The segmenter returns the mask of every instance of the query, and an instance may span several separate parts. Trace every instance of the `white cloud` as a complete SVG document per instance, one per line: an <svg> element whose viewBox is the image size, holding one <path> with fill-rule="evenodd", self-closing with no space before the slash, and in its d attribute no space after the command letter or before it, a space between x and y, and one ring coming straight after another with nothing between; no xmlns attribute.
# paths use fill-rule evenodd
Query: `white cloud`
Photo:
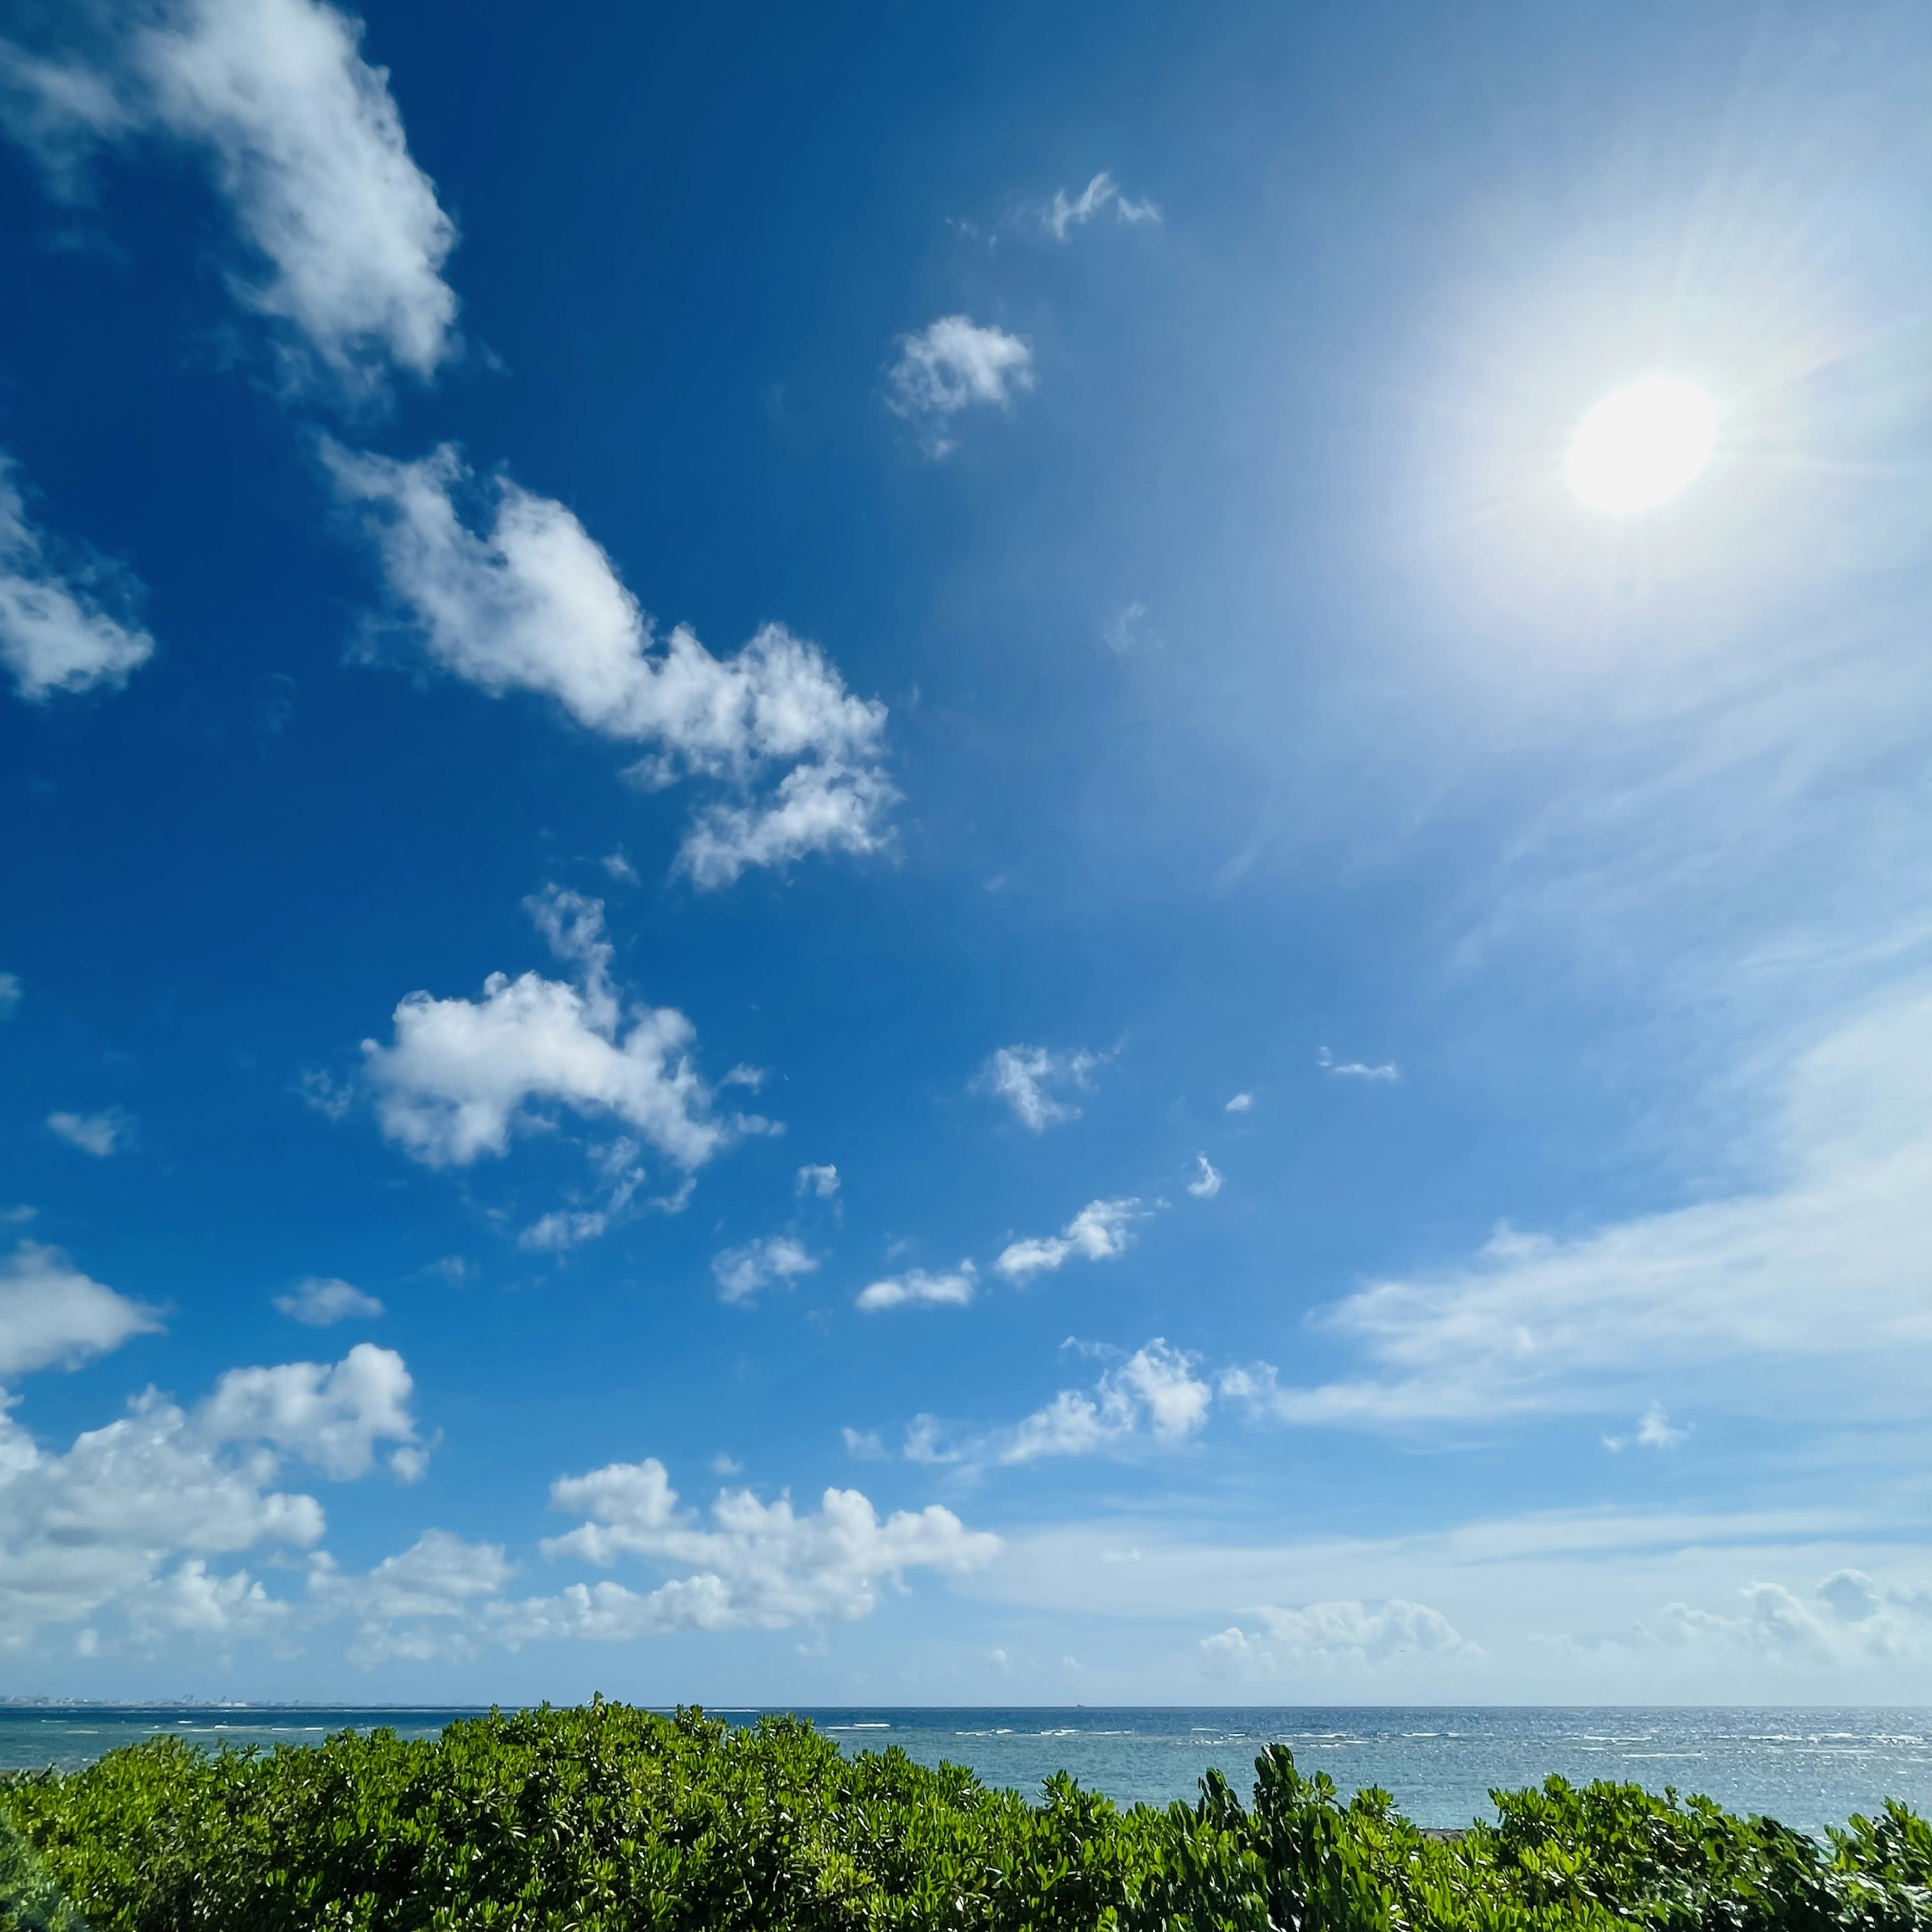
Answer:
<svg viewBox="0 0 1932 1932"><path fill-rule="evenodd" d="M399 1444L387 1459L389 1467L405 1480L415 1480L424 1467L410 1406L414 1384L400 1354L363 1342L335 1364L299 1363L228 1370L196 1414L197 1426L217 1441L260 1440L312 1463L339 1480L362 1476L374 1466L378 1443Z"/></svg>
<svg viewBox="0 0 1932 1932"><path fill-rule="evenodd" d="M814 1164L801 1166L797 1173L795 1191L800 1198L811 1196L824 1200L837 1196L840 1189L840 1178L836 1166L827 1164Z"/></svg>
<svg viewBox="0 0 1932 1932"><path fill-rule="evenodd" d="M1008 1244L994 1263L998 1271L1010 1280L1023 1281L1038 1273L1056 1270L1075 1256L1095 1261L1118 1258L1132 1243L1132 1223L1145 1216L1137 1198L1094 1201L1078 1214L1058 1237L1025 1238Z"/></svg>
<svg viewBox="0 0 1932 1932"><path fill-rule="evenodd" d="M748 866L781 866L813 852L873 853L886 842L884 814L895 796L881 765L885 706L852 695L821 650L777 625L765 625L734 657L718 659L681 625L662 641L604 552L568 508L498 476L488 490L494 502L482 534L464 523L456 500L472 482L457 452L448 446L413 464L324 445L324 454L341 499L364 511L376 538L389 590L437 664L494 695L524 689L552 698L587 730L652 748L630 776L650 790L693 776L725 787L726 796L700 809L682 845L679 865L700 888L728 886Z"/></svg>
<svg viewBox="0 0 1932 1932"><path fill-rule="evenodd" d="M1358 1079L1373 1083L1394 1083L1400 1078L1399 1068L1391 1062L1372 1065L1360 1062L1336 1063L1325 1046L1317 1050L1316 1065L1336 1077Z"/></svg>
<svg viewBox="0 0 1932 1932"><path fill-rule="evenodd" d="M860 1431L848 1426L843 1429L842 1433L848 1454L855 1460L884 1460L888 1454L878 1431Z"/></svg>
<svg viewBox="0 0 1932 1932"><path fill-rule="evenodd" d="M1252 1094L1246 1091L1238 1093L1226 1102L1225 1111L1232 1113L1244 1113L1251 1110L1254 1104L1255 1097Z"/></svg>
<svg viewBox="0 0 1932 1932"><path fill-rule="evenodd" d="M974 1078L974 1089L1005 1100L1023 1124L1037 1133L1049 1126L1078 1118L1078 1106L1057 1096L1058 1093L1090 1091L1092 1073L1109 1058L1080 1049L1060 1052L1030 1046L1018 1045L998 1048Z"/></svg>
<svg viewBox="0 0 1932 1932"><path fill-rule="evenodd" d="M28 521L9 459L0 454L0 660L12 674L21 697L41 702L56 693L78 693L96 688L117 688L153 653L154 640L147 632L105 608L100 592L124 608L139 590L125 573L95 562L64 574L49 561L44 540Z"/></svg>
<svg viewBox="0 0 1932 1932"><path fill-rule="evenodd" d="M340 1279L310 1276L298 1282L292 1289L273 1298L273 1305L281 1312L306 1325L324 1328L346 1319L374 1319L385 1313L382 1301Z"/></svg>
<svg viewBox="0 0 1932 1932"><path fill-rule="evenodd" d="M976 1279L976 1270L970 1260L964 1260L954 1270L931 1273L918 1269L872 1282L856 1297L855 1306L862 1312L874 1312L903 1306L968 1306L974 1298Z"/></svg>
<svg viewBox="0 0 1932 1932"><path fill-rule="evenodd" d="M19 976L11 972L0 972L0 1021L10 1019L20 1009L23 997L22 983Z"/></svg>
<svg viewBox="0 0 1932 1932"><path fill-rule="evenodd" d="M1690 1430L1672 1425L1662 1403L1652 1402L1640 1420L1636 1439L1640 1446L1667 1450L1680 1445L1688 1438Z"/></svg>
<svg viewBox="0 0 1932 1932"><path fill-rule="evenodd" d="M602 1237L609 1226L610 1216L601 1210L557 1210L548 1211L518 1234L518 1246L531 1251L560 1252Z"/></svg>
<svg viewBox="0 0 1932 1932"><path fill-rule="evenodd" d="M1186 1184L1186 1190L1190 1196L1200 1199L1210 1199L1216 1196L1223 1185L1224 1176L1211 1165L1204 1153L1197 1155L1198 1171L1196 1178Z"/></svg>
<svg viewBox="0 0 1932 1932"><path fill-rule="evenodd" d="M887 374L889 408L920 428L927 454L938 460L954 447L949 430L952 418L970 406L1009 407L1014 396L1035 386L1031 348L1025 341L993 326L979 326L962 314L939 317L922 330L898 338L899 358Z"/></svg>
<svg viewBox="0 0 1932 1932"><path fill-rule="evenodd" d="M1480 1648L1468 1642L1438 1610L1397 1598L1375 1604L1346 1599L1289 1609L1263 1608L1252 1612L1264 1625L1264 1635L1234 1627L1202 1640L1199 1647L1204 1659L1245 1676L1265 1678L1311 1664L1374 1665L1409 1652L1444 1658L1484 1655Z"/></svg>
<svg viewBox="0 0 1932 1932"><path fill-rule="evenodd" d="M1193 1374L1197 1359L1156 1338L1101 1377L1093 1392L1064 1390L1048 1404L1010 1430L996 1450L998 1461L1014 1464L1053 1456L1089 1454L1144 1436L1166 1445L1181 1442L1204 1425L1212 1402L1212 1389Z"/></svg>
<svg viewBox="0 0 1932 1932"><path fill-rule="evenodd" d="M135 1335L158 1331L160 1324L157 1310L129 1299L75 1270L58 1250L32 1242L21 1242L0 1265L0 1382L50 1366L73 1366L91 1356L112 1351Z"/></svg>
<svg viewBox="0 0 1932 1932"><path fill-rule="evenodd" d="M357 1627L347 1654L350 1661L364 1666L396 1659L412 1661L470 1657L476 1652L473 1624L484 1606L497 1598L515 1571L500 1544L470 1543L447 1532L431 1528L408 1549L386 1559L362 1576L345 1575L325 1554L314 1558L309 1579L308 1610L314 1620L353 1618Z"/></svg>
<svg viewBox="0 0 1932 1932"><path fill-rule="evenodd" d="M293 1621L294 1607L287 1600L271 1598L262 1583L244 1570L223 1574L211 1572L206 1557L182 1558L174 1570L155 1578L125 1600L129 1624L144 1648L172 1636L225 1646L236 1639L274 1638L287 1630Z"/></svg>
<svg viewBox="0 0 1932 1932"><path fill-rule="evenodd" d="M12 116L13 132L37 149L57 174L88 136L113 140L158 130L206 152L242 236L270 272L232 284L246 306L293 328L314 357L353 391L368 389L392 364L427 380L454 351L455 298L440 272L456 237L430 182L411 158L386 73L362 58L360 23L316 0L177 0L128 34L108 72L9 52L9 77L26 107Z"/></svg>
<svg viewBox="0 0 1932 1932"><path fill-rule="evenodd" d="M518 1244L527 1250L560 1252L601 1237L622 1215L646 1180L647 1170L638 1160L639 1142L622 1135L592 1155L593 1174L604 1194L602 1204L594 1209L572 1208L548 1211L518 1234ZM649 1204L666 1213L677 1214L686 1206L695 1183L688 1173L670 1196L654 1198Z"/></svg>
<svg viewBox="0 0 1932 1932"><path fill-rule="evenodd" d="M565 1637L620 1639L680 1629L782 1628L800 1622L862 1618L875 1608L880 1586L899 1583L904 1570L920 1567L955 1574L985 1566L999 1550L995 1536L968 1530L952 1512L938 1506L896 1513L882 1522L868 1499L856 1490L826 1489L817 1513L799 1516L785 1497L767 1505L748 1490L721 1492L706 1520L680 1508L662 1465L653 1459L559 1480L551 1488L552 1507L587 1518L578 1528L543 1544L544 1554L605 1565L630 1555L690 1572L641 1595L612 1582L574 1586L554 1597L492 1606L487 1628L498 1640L511 1643Z"/></svg>
<svg viewBox="0 0 1932 1932"><path fill-rule="evenodd" d="M722 1300L734 1304L748 1301L761 1289L774 1285L788 1287L795 1278L815 1271L820 1264L795 1238L782 1234L725 1250L715 1256L711 1265Z"/></svg>
<svg viewBox="0 0 1932 1932"><path fill-rule="evenodd" d="M111 1108L89 1115L58 1111L48 1115L46 1124L50 1130L74 1146L97 1157L104 1158L130 1145L135 1137L137 1124L123 1108Z"/></svg>
<svg viewBox="0 0 1932 1932"><path fill-rule="evenodd" d="M76 1622L118 1604L137 1632L232 1627L237 1634L259 1634L282 1617L247 1577L210 1577L206 1559L266 1544L311 1546L323 1534L324 1514L314 1497L273 1490L284 1454L299 1456L338 1476L362 1474L372 1466L376 1442L400 1443L390 1464L416 1455L409 1378L400 1358L364 1345L333 1366L302 1364L230 1371L206 1400L190 1412L150 1389L117 1421L80 1435L65 1454L50 1454L0 1411L0 1645L21 1643L41 1624ZM96 1332L86 1346L112 1346Z"/></svg>
<svg viewBox="0 0 1932 1932"><path fill-rule="evenodd" d="M461 1166L506 1152L512 1133L539 1130L546 1105L622 1120L668 1160L688 1172L701 1166L752 1121L726 1122L714 1114L711 1094L691 1061L695 1030L686 1016L672 1009L634 1008L627 1016L609 979L612 950L602 933L601 902L551 888L529 904L555 950L581 968L576 984L544 979L536 972L490 975L478 1001L411 993L395 1009L394 1044L364 1042L364 1070L383 1131L415 1158L433 1166Z"/></svg>
<svg viewBox="0 0 1932 1932"><path fill-rule="evenodd" d="M1290 1421L1376 1426L1545 1412L1618 1412L1662 1387L1678 1399L1746 1414L1843 1416L1850 1401L1873 1417L1922 1408L1917 1364L1932 1328L1924 1283L1932 1245L1923 1205L1932 1191L1932 998L1891 1003L1836 1030L1792 1063L1768 1120L1761 1186L1558 1238L1500 1229L1472 1264L1430 1276L1372 1282L1321 1315L1318 1327L1366 1357L1364 1373L1278 1394L1275 1409Z"/></svg>
<svg viewBox="0 0 1932 1932"><path fill-rule="evenodd" d="M1108 650L1121 656L1129 654L1146 641L1148 609L1144 604L1137 600L1129 602L1110 620L1103 631L1103 640Z"/></svg>
<svg viewBox="0 0 1932 1932"><path fill-rule="evenodd" d="M322 1534L323 1514L313 1498L270 1490L276 1467L272 1455L229 1453L182 1408L150 1390L116 1422L81 1435L65 1455L46 1454L10 1420L0 1419L0 1642L20 1642L39 1624L74 1622L148 1586L172 1556L232 1553L263 1542L310 1545Z"/></svg>
<svg viewBox="0 0 1932 1932"><path fill-rule="evenodd" d="M1042 214L1042 226L1058 240L1065 241L1072 227L1084 226L1111 207L1118 220L1132 226L1143 222L1160 223L1160 211L1150 201L1133 202L1123 196L1109 172L1103 171L1094 176L1077 198L1070 200L1063 190L1057 190L1052 203Z"/></svg>
<svg viewBox="0 0 1932 1932"><path fill-rule="evenodd" d="M905 1460L922 1465L944 1465L965 1460L964 1452L942 1445L940 1426L936 1417L922 1413L915 1417L907 1429L902 1450Z"/></svg>

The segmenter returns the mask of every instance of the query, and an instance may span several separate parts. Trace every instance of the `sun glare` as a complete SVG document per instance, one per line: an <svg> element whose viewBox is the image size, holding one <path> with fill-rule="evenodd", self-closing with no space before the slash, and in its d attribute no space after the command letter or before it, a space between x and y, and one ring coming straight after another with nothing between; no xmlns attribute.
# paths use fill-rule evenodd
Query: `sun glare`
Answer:
<svg viewBox="0 0 1932 1932"><path fill-rule="evenodd" d="M1589 508L1613 514L1627 514L1654 508L1678 494L1703 467L1711 454L1716 426L1716 413L1708 398L1694 385L1678 379L1658 376L1635 382L1610 394L1584 418L1571 442L1567 465L1568 479L1578 498Z"/></svg>

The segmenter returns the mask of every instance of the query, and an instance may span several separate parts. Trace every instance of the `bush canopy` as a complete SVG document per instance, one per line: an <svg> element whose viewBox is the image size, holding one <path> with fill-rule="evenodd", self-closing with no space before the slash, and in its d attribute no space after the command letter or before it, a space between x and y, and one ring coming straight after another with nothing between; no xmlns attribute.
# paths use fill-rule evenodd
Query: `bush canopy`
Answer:
<svg viewBox="0 0 1932 1932"><path fill-rule="evenodd" d="M1326 1776L1304 1777L1281 1745L1258 1757L1250 1804L1210 1772L1196 1803L1123 1809L1060 1774L1036 1802L982 1785L963 1768L919 1766L897 1748L849 1757L804 1721L788 1717L730 1727L691 1708L669 1717L602 1701L455 1722L432 1742L346 1731L315 1747L203 1751L166 1736L112 1753L82 1772L0 1778L0 1932L1898 1932L1932 1927L1932 1829L1898 1804L1817 1840L1766 1819L1735 1816L1710 1800L1606 1783L1492 1792L1498 1816L1452 1839L1418 1831L1376 1789L1342 1801Z"/></svg>

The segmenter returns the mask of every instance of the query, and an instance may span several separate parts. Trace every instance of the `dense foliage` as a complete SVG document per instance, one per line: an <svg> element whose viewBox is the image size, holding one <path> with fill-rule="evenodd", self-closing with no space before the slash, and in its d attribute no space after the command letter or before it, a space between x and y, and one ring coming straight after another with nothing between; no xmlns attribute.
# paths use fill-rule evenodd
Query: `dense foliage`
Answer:
<svg viewBox="0 0 1932 1932"><path fill-rule="evenodd" d="M319 1748L206 1754L167 1737L115 1753L78 1774L0 1780L0 1932L656 1932L656 1928L914 1932L1790 1932L1932 1928L1932 1829L1900 1806L1818 1844L1774 1822L1607 1783L1494 1794L1500 1817L1450 1842L1424 1836L1375 1790L1343 1804L1326 1778L1304 1778L1280 1746L1258 1758L1252 1805L1210 1774L1196 1804L1123 1810L1060 1777L1035 1805L954 1767L921 1768L896 1750L850 1758L796 1719L732 1730L690 1711L671 1718L604 1703L456 1723L433 1742L344 1732Z"/></svg>

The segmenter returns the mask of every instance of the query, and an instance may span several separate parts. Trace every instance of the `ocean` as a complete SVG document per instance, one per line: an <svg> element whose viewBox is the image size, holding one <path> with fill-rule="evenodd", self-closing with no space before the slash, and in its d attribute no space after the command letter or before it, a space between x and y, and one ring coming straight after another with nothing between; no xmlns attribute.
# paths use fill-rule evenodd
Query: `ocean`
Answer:
<svg viewBox="0 0 1932 1932"><path fill-rule="evenodd" d="M986 1782L1036 1795L1044 1778L1061 1769L1122 1803L1192 1798L1202 1772L1218 1767L1246 1797L1255 1756L1268 1742L1286 1743L1305 1772L1324 1771L1343 1792L1378 1784L1418 1824L1450 1828L1492 1814L1488 1790L1536 1783L1553 1771L1579 1782L1603 1778L1708 1794L1736 1811L1764 1814L1814 1833L1892 1797L1932 1812L1932 1712L1923 1708L1126 1708L802 1709L848 1751L897 1745L920 1762L965 1764ZM430 1736L467 1711L280 1706L0 1705L0 1769L80 1766L117 1746L166 1732L208 1746L313 1743L341 1728L388 1725L406 1736ZM735 1723L752 1722L757 1712L718 1709L712 1714Z"/></svg>

